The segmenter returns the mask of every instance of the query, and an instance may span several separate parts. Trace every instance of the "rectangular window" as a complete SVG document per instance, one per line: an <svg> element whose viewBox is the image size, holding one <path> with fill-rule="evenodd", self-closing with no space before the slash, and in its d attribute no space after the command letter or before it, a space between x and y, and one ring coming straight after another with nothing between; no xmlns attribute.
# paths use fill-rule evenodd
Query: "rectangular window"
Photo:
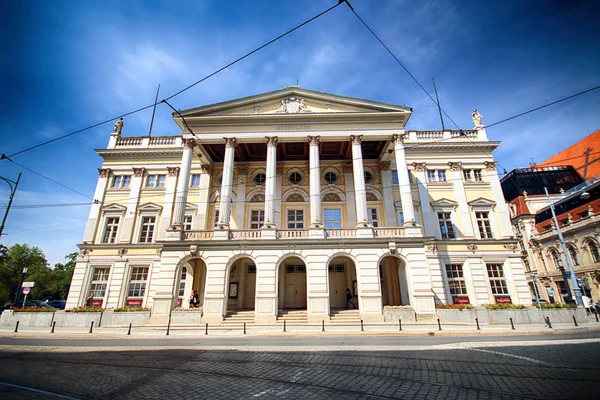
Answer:
<svg viewBox="0 0 600 400"><path fill-rule="evenodd" d="M166 179L166 175L148 175L146 182L146 187L154 187L156 188L165 186Z"/></svg>
<svg viewBox="0 0 600 400"><path fill-rule="evenodd" d="M112 188L129 188L131 180L131 176L129 175L117 175L113 177Z"/></svg>
<svg viewBox="0 0 600 400"><path fill-rule="evenodd" d="M148 273L148 267L132 267L129 289L127 301L127 306L139 306L141 307L146 288Z"/></svg>
<svg viewBox="0 0 600 400"><path fill-rule="evenodd" d="M301 209L293 210L288 209L287 217L288 221L288 229L303 229L304 225L303 220L304 222L303 211L305 211Z"/></svg>
<svg viewBox="0 0 600 400"><path fill-rule="evenodd" d="M401 208L397 208L396 210L397 222L400 227L404 226L404 218L403 211Z"/></svg>
<svg viewBox="0 0 600 400"><path fill-rule="evenodd" d="M489 212L476 212L476 219L481 239L488 238L493 238L493 234L491 228L489 217Z"/></svg>
<svg viewBox="0 0 600 400"><path fill-rule="evenodd" d="M139 242L145 243L149 243L153 241L153 235L156 221L156 217L152 216L147 217L142 217L142 222Z"/></svg>
<svg viewBox="0 0 600 400"><path fill-rule="evenodd" d="M251 220L250 229L260 229L264 224L264 210L252 210L251 213Z"/></svg>
<svg viewBox="0 0 600 400"><path fill-rule="evenodd" d="M442 239L451 239L455 238L454 227L451 218L451 212L437 212L438 220Z"/></svg>
<svg viewBox="0 0 600 400"><path fill-rule="evenodd" d="M509 294L508 291L503 271L503 267L502 264L495 264L486 264L489 279L492 292L492 294L496 295L505 296Z"/></svg>
<svg viewBox="0 0 600 400"><path fill-rule="evenodd" d="M182 298L184 295L185 291L185 287L187 276L187 268L183 266L180 280L178 296Z"/></svg>
<svg viewBox="0 0 600 400"><path fill-rule="evenodd" d="M193 216L191 215L186 215L184 218L183 225L184 223L184 230L192 230L193 218Z"/></svg>
<svg viewBox="0 0 600 400"><path fill-rule="evenodd" d="M342 227L341 216L341 210L339 209L324 209L324 216L325 228L327 229L336 228L340 228Z"/></svg>
<svg viewBox="0 0 600 400"><path fill-rule="evenodd" d="M428 168L427 173L427 177L429 182L436 182L436 174L435 170L429 170Z"/></svg>
<svg viewBox="0 0 600 400"><path fill-rule="evenodd" d="M117 234L120 220L120 217L108 217L106 220L106 224L102 241L102 243L116 243Z"/></svg>
<svg viewBox="0 0 600 400"><path fill-rule="evenodd" d="M392 170L392 182L393 184L397 184L399 183L399 179L397 170Z"/></svg>
<svg viewBox="0 0 600 400"><path fill-rule="evenodd" d="M219 221L219 210L215 210L214 226L218 226L217 225Z"/></svg>
<svg viewBox="0 0 600 400"><path fill-rule="evenodd" d="M465 281L463 272L463 268L461 264L446 264L446 272L450 294L455 304L465 304L469 303L468 295Z"/></svg>
<svg viewBox="0 0 600 400"><path fill-rule="evenodd" d="M446 174L445 170L432 170L428 169L427 172L427 177L429 182L446 182Z"/></svg>
<svg viewBox="0 0 600 400"><path fill-rule="evenodd" d="M190 186L193 187L199 187L200 185L200 174L193 174L191 178L191 182Z"/></svg>
<svg viewBox="0 0 600 400"><path fill-rule="evenodd" d="M368 219L370 224L374 227L378 227L378 219L377 208L368 208L367 211Z"/></svg>
<svg viewBox="0 0 600 400"><path fill-rule="evenodd" d="M100 267L98 268L94 268L93 273L92 280L90 288L90 294L93 294L95 299L98 303L92 305L96 306L102 306L102 300L105 295L110 272L110 267Z"/></svg>
<svg viewBox="0 0 600 400"><path fill-rule="evenodd" d="M468 182L481 182L482 180L482 176L481 169L464 169L463 172L463 176L465 181Z"/></svg>
<svg viewBox="0 0 600 400"><path fill-rule="evenodd" d="M446 171L444 170L437 170L438 180L438 182L446 182Z"/></svg>

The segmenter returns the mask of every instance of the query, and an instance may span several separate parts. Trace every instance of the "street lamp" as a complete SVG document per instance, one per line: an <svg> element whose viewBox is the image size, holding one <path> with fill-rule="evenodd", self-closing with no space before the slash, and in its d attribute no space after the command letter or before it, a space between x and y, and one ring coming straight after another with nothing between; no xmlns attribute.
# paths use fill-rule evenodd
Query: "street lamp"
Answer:
<svg viewBox="0 0 600 400"><path fill-rule="evenodd" d="M23 267L20 282L16 291L15 295L14 304L15 304L18 302L20 295L21 290L24 280L26 274L28 270L28 268L27 266Z"/></svg>
<svg viewBox="0 0 600 400"><path fill-rule="evenodd" d="M2 222L0 226L0 241L2 236L8 214L12 204L13 198L18 186L22 172L21 174L20 172L16 181L13 181L7 178L0 176L0 180L2 180L6 182L10 187L11 191L7 208L6 209Z"/></svg>
<svg viewBox="0 0 600 400"><path fill-rule="evenodd" d="M567 249L562 235L553 204L550 200L548 192L545 186L545 192L552 214L553 218L557 231L558 237L562 247L563 252L564 252L568 267L574 294L575 294L576 300L577 305L583 306L583 301L580 288L579 287L577 281L572 263Z"/></svg>

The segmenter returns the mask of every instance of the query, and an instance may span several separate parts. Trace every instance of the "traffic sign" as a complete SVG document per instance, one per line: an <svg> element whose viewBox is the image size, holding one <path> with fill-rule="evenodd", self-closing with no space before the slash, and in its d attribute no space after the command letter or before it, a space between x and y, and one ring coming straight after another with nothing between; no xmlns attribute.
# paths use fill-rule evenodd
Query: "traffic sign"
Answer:
<svg viewBox="0 0 600 400"><path fill-rule="evenodd" d="M35 283L36 282L23 282L22 287L30 287L28 288L34 287Z"/></svg>
<svg viewBox="0 0 600 400"><path fill-rule="evenodd" d="M26 295L30 293L31 288L29 287L23 287L22 289L22 293Z"/></svg>

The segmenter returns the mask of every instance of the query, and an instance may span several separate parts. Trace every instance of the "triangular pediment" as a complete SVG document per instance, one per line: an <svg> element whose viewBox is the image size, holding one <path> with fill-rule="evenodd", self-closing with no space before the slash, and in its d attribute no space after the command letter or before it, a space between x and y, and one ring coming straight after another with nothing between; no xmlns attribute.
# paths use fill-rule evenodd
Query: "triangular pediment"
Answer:
<svg viewBox="0 0 600 400"><path fill-rule="evenodd" d="M121 213L126 211L127 207L125 206L114 203L111 203L101 208L102 212L106 213L107 212Z"/></svg>
<svg viewBox="0 0 600 400"><path fill-rule="evenodd" d="M481 197L476 199L469 202L468 203L468 204L471 208L478 207L493 208L496 204L496 202L492 200L486 199Z"/></svg>
<svg viewBox="0 0 600 400"><path fill-rule="evenodd" d="M158 205L154 203L147 203L143 204L138 207L138 211L154 211L159 212L162 210L162 206Z"/></svg>
<svg viewBox="0 0 600 400"><path fill-rule="evenodd" d="M446 198L442 198L442 199L436 201L430 202L431 206L436 207L442 208L445 207L455 207L459 204L458 203L452 200Z"/></svg>
<svg viewBox="0 0 600 400"><path fill-rule="evenodd" d="M196 212L196 211L198 208L198 206L197 205L192 203L186 202L185 210L187 211L191 211Z"/></svg>
<svg viewBox="0 0 600 400"><path fill-rule="evenodd" d="M366 113L381 112L406 113L407 117L412 113L412 109L408 107L337 95L305 89L298 86L291 86L280 90L265 93L181 111L182 115L187 118L218 116L243 116L260 114L265 115L314 114L341 113Z"/></svg>

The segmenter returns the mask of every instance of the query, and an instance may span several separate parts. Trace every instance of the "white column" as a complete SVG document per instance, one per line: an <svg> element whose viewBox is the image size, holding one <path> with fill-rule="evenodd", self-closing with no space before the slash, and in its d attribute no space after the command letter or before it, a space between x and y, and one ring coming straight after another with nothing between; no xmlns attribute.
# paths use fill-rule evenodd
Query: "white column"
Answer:
<svg viewBox="0 0 600 400"><path fill-rule="evenodd" d="M248 165L246 164L241 165L237 163L237 174L238 180L236 196L236 203L235 224L238 229L243 229L245 221L246 186L248 171Z"/></svg>
<svg viewBox="0 0 600 400"><path fill-rule="evenodd" d="M413 201L405 153L404 143L403 143L405 134L393 135L392 140L394 144L397 171L399 182L401 201L404 217L405 225L412 226L415 224L415 218Z"/></svg>
<svg viewBox="0 0 600 400"><path fill-rule="evenodd" d="M134 228L134 222L136 218L141 188L143 181L145 170L145 168L133 168L133 176L131 180L130 190L130 194L125 215L122 232L120 234L120 241L124 243L131 243L136 241L132 236Z"/></svg>
<svg viewBox="0 0 600 400"><path fill-rule="evenodd" d="M423 226L426 237L435 237L436 235L435 227L431 209L427 185L426 170L426 163L413 163L417 180L417 184L422 213L423 215Z"/></svg>
<svg viewBox="0 0 600 400"><path fill-rule="evenodd" d="M310 227L318 228L322 226L321 207L320 169L319 148L320 136L308 136L309 148L309 156L310 200Z"/></svg>
<svg viewBox="0 0 600 400"><path fill-rule="evenodd" d="M500 219L500 223L502 231L501 235L504 237L513 237L513 232L510 220L509 211L504 198L496 167L498 162L494 161L491 162L485 162L487 173L496 204L496 208Z"/></svg>
<svg viewBox="0 0 600 400"><path fill-rule="evenodd" d="M278 139L275 135L274 137L266 137L267 147L266 172L265 191L265 204L264 208L265 214L265 221L264 228L274 228L274 209L275 197L276 175L276 150Z"/></svg>
<svg viewBox="0 0 600 400"><path fill-rule="evenodd" d="M183 141L184 147L180 168L180 174L176 193L173 217L173 222L172 224L173 228L181 230L183 229L183 223L185 215L185 210L189 183L192 158L194 145L195 143L193 139L188 139Z"/></svg>
<svg viewBox="0 0 600 400"><path fill-rule="evenodd" d="M180 167L167 167L168 173L165 189L165 195L163 205L163 212L161 216L160 229L158 233L158 239L160 240L165 239L167 235L167 230L164 228L170 226L176 190L178 175L179 177Z"/></svg>
<svg viewBox="0 0 600 400"><path fill-rule="evenodd" d="M277 229L281 229L282 214L282 199L283 177L283 170L284 172L283 164L279 164L276 168L275 190L274 211L274 224ZM283 224L286 224L285 220Z"/></svg>
<svg viewBox="0 0 600 400"><path fill-rule="evenodd" d="M356 203L355 199L352 195L354 192L354 188L353 175L352 171L353 167L349 165L343 165L344 177L345 184L346 202L346 212L347 226L345 224L344 227L351 226L357 226L356 209Z"/></svg>
<svg viewBox="0 0 600 400"><path fill-rule="evenodd" d="M110 177L110 169L106 168L98 168L99 176L92 203L83 238L83 242L93 242L97 228L100 224L99 223L101 208L104 201L104 197L107 186L109 175Z"/></svg>
<svg viewBox="0 0 600 400"><path fill-rule="evenodd" d="M224 167L223 169L221 191L220 206L218 225L221 229L229 227L231 204L231 197L233 181L233 175L234 155L235 147L238 141L234 138L224 138L225 142Z"/></svg>
<svg viewBox="0 0 600 400"><path fill-rule="evenodd" d="M450 179L453 184L456 197L458 204L458 208L460 224L460 238L474 238L474 233L470 209L469 205L468 205L461 172L461 162L449 162L448 164L450 171Z"/></svg>
<svg viewBox="0 0 600 400"><path fill-rule="evenodd" d="M380 161L378 165L381 172L381 176L383 189L383 194L386 222L385 226L393 227L398 225L395 207L394 206L394 200L392 186L392 174L390 168L390 162L386 162Z"/></svg>
<svg viewBox="0 0 600 400"><path fill-rule="evenodd" d="M353 166L353 170L355 191L357 226L364 226L368 224L367 212L366 189L364 174L364 170L361 144L363 136L361 135L351 135Z"/></svg>
<svg viewBox="0 0 600 400"><path fill-rule="evenodd" d="M214 223L212 219L207 215L209 198L211 173L212 169L211 165L206 164L201 165L200 186L200 191L197 204L198 208L198 217L194 223L194 229L199 229L201 230L206 229L206 220L210 218L210 224L208 225L208 229L213 229Z"/></svg>

